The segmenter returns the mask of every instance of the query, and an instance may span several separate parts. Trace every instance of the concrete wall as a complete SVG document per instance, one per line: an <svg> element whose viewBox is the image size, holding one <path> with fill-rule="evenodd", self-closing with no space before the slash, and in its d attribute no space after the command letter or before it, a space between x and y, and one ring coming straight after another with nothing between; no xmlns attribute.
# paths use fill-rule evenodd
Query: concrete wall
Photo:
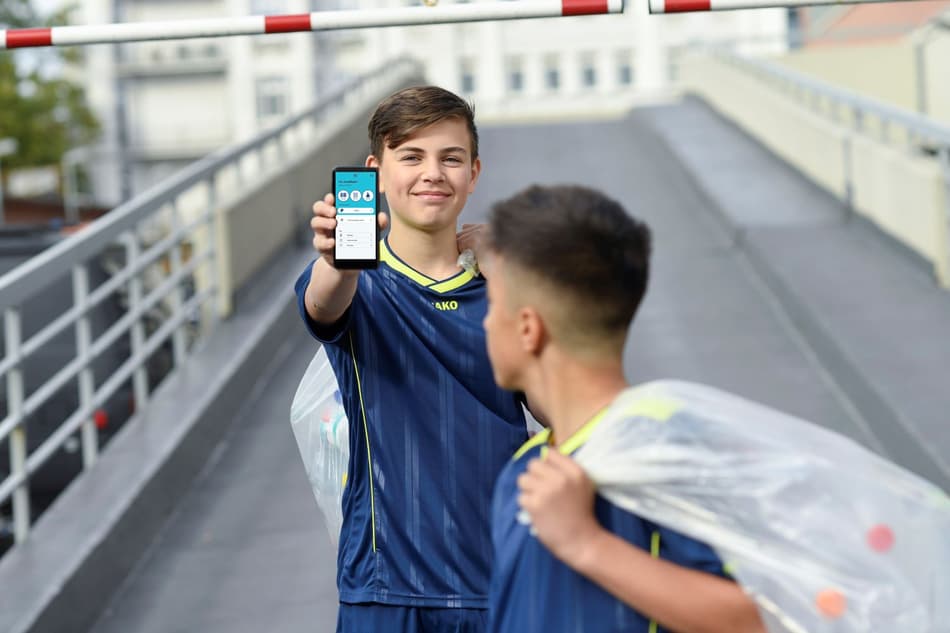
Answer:
<svg viewBox="0 0 950 633"><path fill-rule="evenodd" d="M684 65L684 83L689 90L698 94L785 160L833 194L847 201L849 189L854 210L912 249L932 265L936 278L945 286L950 287L950 228L948 224L948 191L940 166L934 158L923 155L913 155L904 146L893 146L851 130L811 111L744 70L715 58L692 57Z"/></svg>
<svg viewBox="0 0 950 633"><path fill-rule="evenodd" d="M925 82L925 109L929 116L946 123L950 123L950 31L922 31L916 36L889 43L801 49L779 57L775 61L789 68L896 106L913 111L918 109L918 80ZM924 64L923 73L920 78L914 49L918 42L923 42Z"/></svg>

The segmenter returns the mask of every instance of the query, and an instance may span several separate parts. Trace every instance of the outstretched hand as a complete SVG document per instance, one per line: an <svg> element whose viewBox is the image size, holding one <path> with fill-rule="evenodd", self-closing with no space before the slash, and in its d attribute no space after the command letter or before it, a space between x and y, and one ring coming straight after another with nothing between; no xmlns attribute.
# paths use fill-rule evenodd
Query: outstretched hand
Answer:
<svg viewBox="0 0 950 633"><path fill-rule="evenodd" d="M328 192L323 199L316 202L312 208L313 216L310 223L314 236L312 242L314 248L326 262L332 266L334 262L335 231L337 222L334 195ZM388 224L388 215L382 212L377 215L380 231L384 230Z"/></svg>

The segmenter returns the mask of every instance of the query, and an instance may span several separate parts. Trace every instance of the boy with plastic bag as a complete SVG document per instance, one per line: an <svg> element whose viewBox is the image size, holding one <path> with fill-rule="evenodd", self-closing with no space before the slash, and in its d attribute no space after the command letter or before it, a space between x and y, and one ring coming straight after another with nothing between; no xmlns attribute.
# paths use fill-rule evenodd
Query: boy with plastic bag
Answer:
<svg viewBox="0 0 950 633"><path fill-rule="evenodd" d="M484 322L496 382L507 389L522 390L551 426L524 444L498 478L493 504L492 533L495 552L490 603L491 631L537 633L618 631L652 633L659 626L680 632L717 631L736 633L763 630L753 601L725 574L721 560L707 545L624 510L594 494L592 486L570 456L582 445L626 386L621 356L628 327L647 287L651 243L648 227L628 216L621 206L595 191L580 187L533 187L493 206L490 228L491 250L487 264L489 310Z"/></svg>
<svg viewBox="0 0 950 633"><path fill-rule="evenodd" d="M380 245L379 268L360 271L337 270L332 264L335 217L332 194L314 205L313 243L320 256L295 283L300 313L312 335L322 342L339 387L339 398L350 425L331 430L337 414L328 406L325 431L338 445L345 440L349 455L344 482L338 471L327 492L332 496L336 480L343 486L337 572L340 605L336 629L349 633L386 631L479 633L485 629L490 569L489 507L493 481L512 454L528 437L520 401L493 383L481 321L487 309L484 278L458 264L461 249L475 237L469 228L456 233L457 220L479 176L478 140L472 108L455 94L432 86L403 89L380 103L369 123L371 153L365 165L379 167L380 187L388 202L393 227ZM305 457L340 455L325 435L300 444ZM335 473L310 473L313 481ZM332 462L319 465L333 470Z"/></svg>
<svg viewBox="0 0 950 633"><path fill-rule="evenodd" d="M493 504L493 538L496 554L491 593L491 629L498 632L617 631L739 632L768 630L772 633L947 633L950 625L950 502L941 490L834 433L712 388L667 380L630 388L624 378L620 357L628 325L646 289L650 234L617 204L592 191L574 187L533 188L495 206L490 226L494 255L489 258L489 312L484 322L497 383L524 391L551 427L525 444L499 478ZM557 248L569 240L573 249Z"/></svg>

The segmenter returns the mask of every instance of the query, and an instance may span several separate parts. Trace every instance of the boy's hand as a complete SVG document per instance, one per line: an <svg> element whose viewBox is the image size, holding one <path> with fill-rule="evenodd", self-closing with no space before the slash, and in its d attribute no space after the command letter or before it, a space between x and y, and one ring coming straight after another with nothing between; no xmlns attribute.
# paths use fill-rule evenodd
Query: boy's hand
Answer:
<svg viewBox="0 0 950 633"><path fill-rule="evenodd" d="M570 458L553 449L548 451L546 457L532 460L524 473L520 475L517 482L520 492L518 503L528 514L537 537L556 557L572 567L577 567L590 546L603 530L593 514L594 496L594 486L583 470Z"/></svg>
<svg viewBox="0 0 950 633"><path fill-rule="evenodd" d="M487 232L487 224L469 224L467 223L462 225L462 229L457 234L457 241L458 249L460 253L470 248L475 254L477 260L480 259L482 249L484 245Z"/></svg>
<svg viewBox="0 0 950 633"><path fill-rule="evenodd" d="M332 193L327 193L323 199L316 202L312 207L313 215L310 224L314 234L312 242L315 249L326 262L332 266L334 265L334 254L336 219L335 199ZM380 231L384 230L388 224L388 216L381 212L378 216L378 220Z"/></svg>

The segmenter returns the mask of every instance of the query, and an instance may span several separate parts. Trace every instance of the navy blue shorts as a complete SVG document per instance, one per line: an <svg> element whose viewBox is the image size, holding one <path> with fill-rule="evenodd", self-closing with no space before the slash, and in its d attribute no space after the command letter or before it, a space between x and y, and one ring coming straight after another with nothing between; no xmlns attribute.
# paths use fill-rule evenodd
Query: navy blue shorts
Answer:
<svg viewBox="0 0 950 633"><path fill-rule="evenodd" d="M372 603L349 604L340 603L336 629L337 633L486 633L488 626L488 610L481 609L410 607Z"/></svg>

